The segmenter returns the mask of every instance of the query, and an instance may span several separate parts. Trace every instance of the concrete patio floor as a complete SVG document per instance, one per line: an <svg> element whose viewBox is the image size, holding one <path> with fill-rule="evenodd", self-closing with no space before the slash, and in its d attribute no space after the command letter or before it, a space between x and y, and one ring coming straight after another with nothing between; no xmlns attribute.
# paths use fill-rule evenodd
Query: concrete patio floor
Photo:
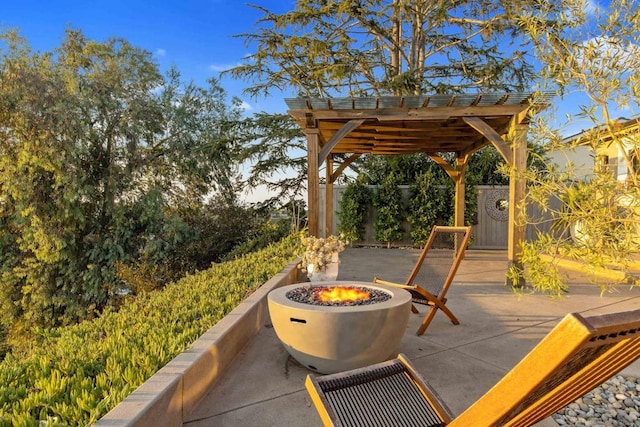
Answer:
<svg viewBox="0 0 640 427"><path fill-rule="evenodd" d="M540 295L517 295L504 285L507 262L506 251L468 250L449 292L447 304L462 324L454 326L443 313L438 313L424 335L420 337L414 335L427 308L419 305L420 315L412 314L398 351L407 355L428 382L432 384L454 413L459 414L481 396L533 348L566 313L572 312L593 315L640 308L640 288L623 285L601 296L599 287L589 284L580 274L572 273L570 292L564 299L553 299ZM304 387L305 376L311 372L292 359L280 343L271 325L268 321L243 350L220 380L202 400L183 425L192 427L209 426L320 426L321 422ZM403 283L418 257L418 250L367 248L349 248L341 254L339 280L371 281L374 276ZM640 376L640 361L623 371L634 376ZM547 418L539 426L556 426L555 422Z"/></svg>

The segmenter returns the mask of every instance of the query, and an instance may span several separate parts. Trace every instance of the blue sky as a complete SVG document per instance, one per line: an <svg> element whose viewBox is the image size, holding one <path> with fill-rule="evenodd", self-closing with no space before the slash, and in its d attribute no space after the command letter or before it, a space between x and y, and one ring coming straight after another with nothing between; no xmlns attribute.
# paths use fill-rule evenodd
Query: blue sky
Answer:
<svg viewBox="0 0 640 427"><path fill-rule="evenodd" d="M133 45L151 52L163 71L173 66L181 73L183 81L192 81L204 86L209 77L219 78L219 72L237 64L250 52L243 39L233 36L242 33L251 32L257 20L262 16L260 11L250 7L246 3L258 4L274 12L285 12L294 6L295 0L188 0L180 1L108 0L28 0L18 1L0 0L0 29L15 28L27 39L32 49L39 51L49 51L61 45L66 28L80 29L88 39L104 41L112 37L124 38ZM246 82L225 77L219 81L230 96L239 96L244 102L248 114L261 111L286 112L285 95L254 99L242 95L242 90L247 86ZM261 201L269 195L268 191L261 187L243 195L244 200L251 202Z"/></svg>
<svg viewBox="0 0 640 427"><path fill-rule="evenodd" d="M0 0L4 3L0 9L0 28L17 28L35 50L50 50L60 45L63 39L65 28L80 29L88 38L103 41L111 37L122 37L135 46L152 52L160 67L165 70L172 66L176 67L186 81L192 80L204 86L207 77L219 77L219 72L241 62L243 57L251 52L242 38L233 36L253 31L255 23L261 16L261 12L247 5L249 3L258 4L273 12L281 13L294 8L295 0L186 0L182 1L106 0L24 0L20 1ZM226 77L220 81L229 94L239 96L246 102L251 111L286 111L283 97L290 95L273 96L269 99L249 99L241 94L247 83ZM587 0L587 10L594 10L599 7L598 0Z"/></svg>
<svg viewBox="0 0 640 427"><path fill-rule="evenodd" d="M122 37L135 46L152 52L162 71L174 66L181 74L184 81L192 81L203 86L209 77L219 77L219 72L241 62L243 57L253 52L245 45L244 39L233 36L252 31L262 12L248 6L247 3L258 4L273 12L281 13L293 8L296 0L186 0L180 1L106 0L24 0L20 1L0 0L0 29L17 28L34 50L49 51L60 45L66 28L80 29L88 38L103 41L111 37ZM269 98L250 99L241 93L248 83L226 77L220 81L229 95L238 96L245 102L248 114L261 111L274 112L286 112L284 97L291 94L273 95ZM579 103L574 96L562 101L555 99L560 106L556 116L562 123L565 113L577 113ZM575 122L562 132L567 136L593 125L585 122ZM592 10L598 7L597 0L590 0L588 9ZM627 116L633 113L623 112Z"/></svg>
<svg viewBox="0 0 640 427"><path fill-rule="evenodd" d="M220 71L240 63L243 57L251 52L242 39L233 35L252 31L262 12L248 6L247 3L258 4L274 12L284 12L293 8L296 0L186 0L182 1L104 0L24 0L20 1L0 0L4 3L0 9L0 28L17 28L34 49L44 51L53 49L62 43L65 28L80 29L88 38L103 41L111 37L122 37L134 45L152 53L163 71L174 65L186 81L192 81L203 86L208 77L219 77ZM246 104L249 113L261 111L274 112L285 112L286 108L283 98L291 94L273 95L269 98L250 99L240 93L249 83L225 77L220 82L230 95L239 96ZM562 113L571 112L571 106L578 104L568 99L562 103ZM598 8L597 0L589 0L587 10ZM576 126L579 131L584 126Z"/></svg>
<svg viewBox="0 0 640 427"><path fill-rule="evenodd" d="M153 53L156 60L163 70L175 65L185 81L191 80L203 86L209 77L219 77L220 70L238 64L249 51L242 38L232 37L238 34L251 31L255 23L261 16L260 12L248 6L247 3L258 4L276 12L283 12L293 7L295 0L256 0L248 2L241 0L186 0L182 1L102 0L28 0L16 1L2 0L0 11L0 28L17 28L33 49L43 51L51 50L62 43L65 28L80 29L88 38L103 41L111 37L122 37L135 46ZM285 111L286 107L282 98L262 99L251 99L241 97L253 111ZM239 96L247 83L226 78L220 81L229 94Z"/></svg>

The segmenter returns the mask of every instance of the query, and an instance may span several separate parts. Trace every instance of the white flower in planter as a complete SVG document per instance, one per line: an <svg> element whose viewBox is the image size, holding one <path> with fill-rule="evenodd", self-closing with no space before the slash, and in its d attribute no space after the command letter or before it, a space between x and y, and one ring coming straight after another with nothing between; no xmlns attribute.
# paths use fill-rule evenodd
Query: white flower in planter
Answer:
<svg viewBox="0 0 640 427"><path fill-rule="evenodd" d="M306 270L310 278L312 274L326 271L327 266L333 262L339 262L337 255L344 250L345 244L336 236L331 235L325 238L310 236L302 237L302 242L306 249L302 257L300 269Z"/></svg>

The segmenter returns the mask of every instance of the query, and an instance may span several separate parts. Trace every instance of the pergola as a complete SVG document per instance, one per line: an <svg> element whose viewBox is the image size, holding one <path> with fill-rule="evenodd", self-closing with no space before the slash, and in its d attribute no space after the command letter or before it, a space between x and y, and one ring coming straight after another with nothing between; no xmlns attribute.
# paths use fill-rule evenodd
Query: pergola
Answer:
<svg viewBox="0 0 640 427"><path fill-rule="evenodd" d="M525 236L525 227L514 220L524 206L525 182L519 179L518 171L526 168L527 151L526 134L532 114L545 108L553 93L519 93L510 93L401 96L349 98L294 98L286 99L290 114L301 128L307 139L308 154L308 221L309 233L315 236L333 234L333 184L347 166L363 154L386 155L424 153L442 167L455 184L455 225L464 225L464 176L471 154L483 147L492 144L510 166L508 257L510 262L520 264L519 247ZM326 162L325 230L319 230L319 203L320 167ZM447 162L441 155L448 152L454 155L453 165ZM333 164L336 153L346 158L339 164Z"/></svg>

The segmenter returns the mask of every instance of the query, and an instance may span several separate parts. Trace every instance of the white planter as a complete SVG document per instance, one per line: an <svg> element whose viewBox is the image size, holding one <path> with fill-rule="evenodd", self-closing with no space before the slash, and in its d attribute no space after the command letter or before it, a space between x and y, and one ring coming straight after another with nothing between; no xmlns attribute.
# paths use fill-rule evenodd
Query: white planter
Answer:
<svg viewBox="0 0 640 427"><path fill-rule="evenodd" d="M308 276L311 282L326 281L333 281L337 280L339 269L339 263L338 254L334 253L332 258L332 262L325 266L325 270L315 271L315 267L313 264L309 264L307 267Z"/></svg>

